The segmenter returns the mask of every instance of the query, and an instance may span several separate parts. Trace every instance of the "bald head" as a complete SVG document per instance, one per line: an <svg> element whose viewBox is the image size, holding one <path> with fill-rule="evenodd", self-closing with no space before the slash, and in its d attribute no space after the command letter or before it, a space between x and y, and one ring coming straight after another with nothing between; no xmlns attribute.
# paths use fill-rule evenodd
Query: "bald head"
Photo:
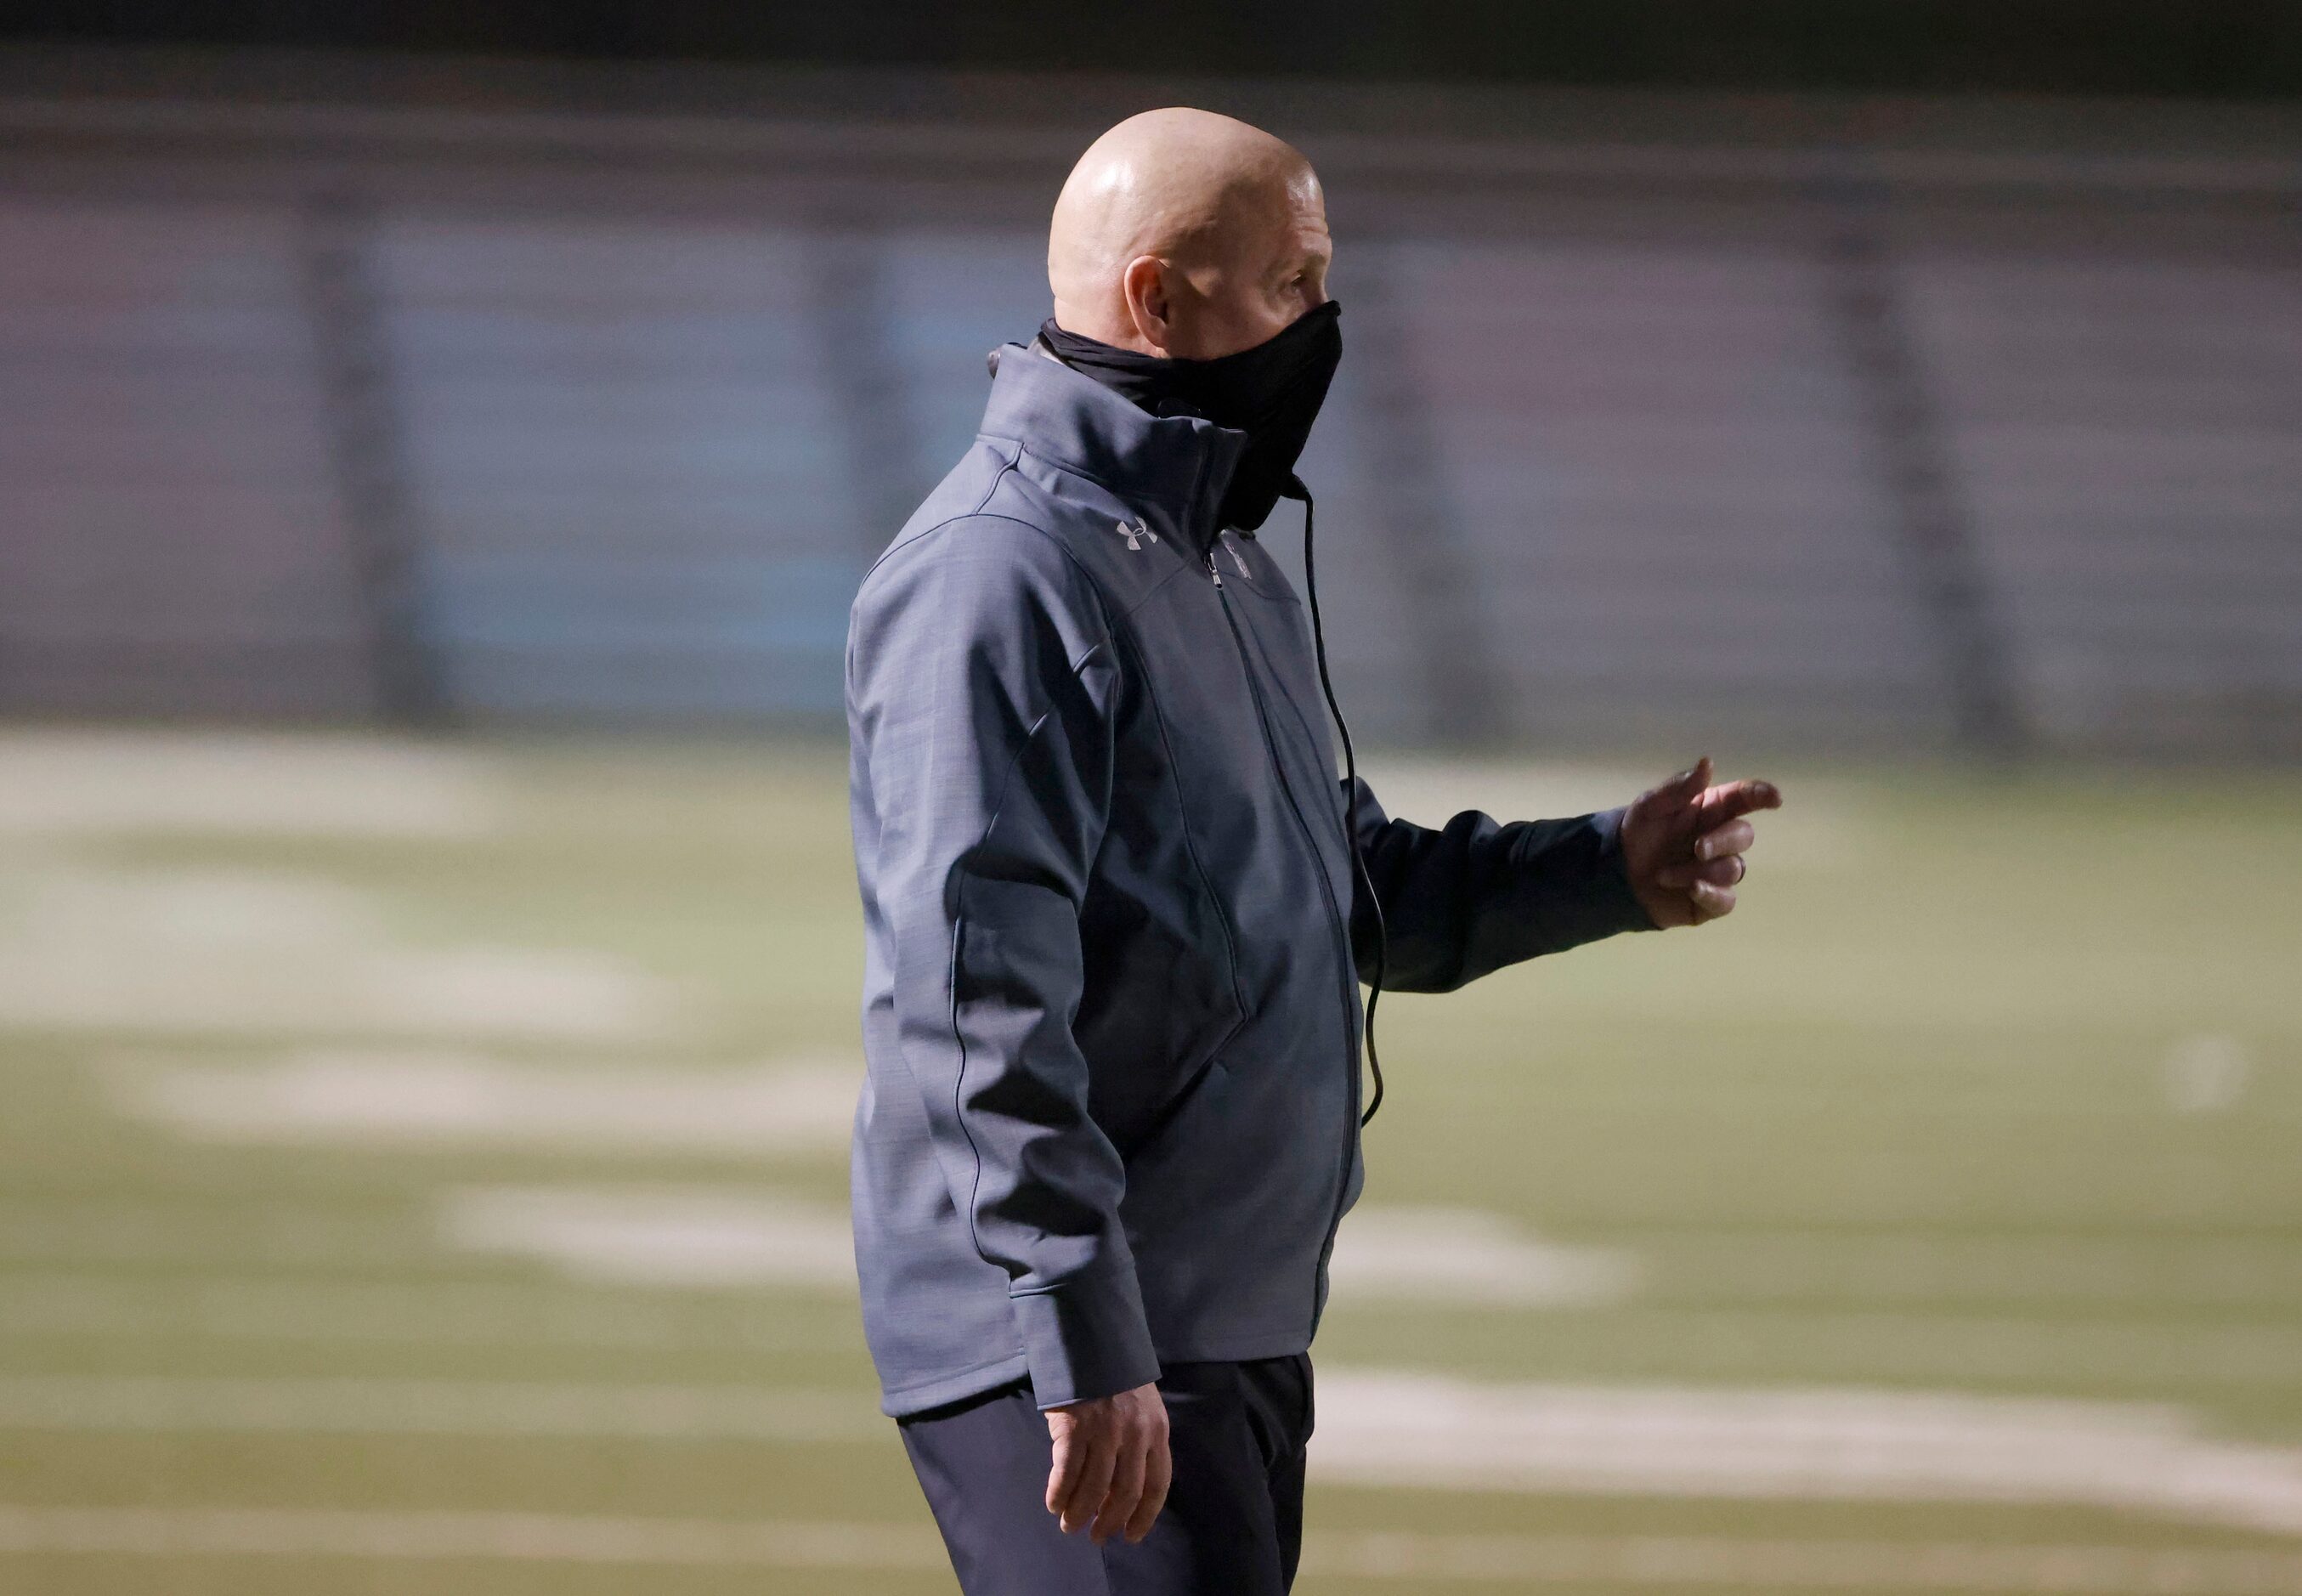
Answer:
<svg viewBox="0 0 2302 1596"><path fill-rule="evenodd" d="M1320 185L1307 161L1290 145L1236 119L1194 109L1168 107L1131 117L1106 131L1081 155L1057 199L1050 231L1048 269L1056 323L1068 331L1140 352L1181 358L1212 358L1259 344L1324 300L1331 246Z"/></svg>

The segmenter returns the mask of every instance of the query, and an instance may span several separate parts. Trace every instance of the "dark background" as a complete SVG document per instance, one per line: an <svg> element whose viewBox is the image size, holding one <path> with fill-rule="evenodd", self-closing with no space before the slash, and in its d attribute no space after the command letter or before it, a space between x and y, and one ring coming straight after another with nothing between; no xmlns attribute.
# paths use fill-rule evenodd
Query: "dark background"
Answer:
<svg viewBox="0 0 2302 1596"><path fill-rule="evenodd" d="M2170 4L2155 0L2031 4L1976 0L1433 0L1425 3L1184 0L1153 5L1094 5L1033 0L973 5L913 0L873 4L533 4L384 3L172 4L120 0L111 4L32 4L0 23L0 36L25 40L381 49L572 58L1139 71L1767 90L1791 88L2289 98L2302 91L2302 4L2283 0Z"/></svg>

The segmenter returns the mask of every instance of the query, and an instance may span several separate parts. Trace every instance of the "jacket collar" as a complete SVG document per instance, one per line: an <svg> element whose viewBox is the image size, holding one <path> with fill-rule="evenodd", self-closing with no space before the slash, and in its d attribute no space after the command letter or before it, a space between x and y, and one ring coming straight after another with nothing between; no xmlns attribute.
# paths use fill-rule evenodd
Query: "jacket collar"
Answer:
<svg viewBox="0 0 2302 1596"><path fill-rule="evenodd" d="M1037 349L1009 342L992 352L993 385L981 430L984 436L1019 441L1031 455L1097 483L1147 516L1156 516L1203 556L1219 533L1218 508L1248 441L1248 433L1193 417L1154 417L1124 397Z"/></svg>

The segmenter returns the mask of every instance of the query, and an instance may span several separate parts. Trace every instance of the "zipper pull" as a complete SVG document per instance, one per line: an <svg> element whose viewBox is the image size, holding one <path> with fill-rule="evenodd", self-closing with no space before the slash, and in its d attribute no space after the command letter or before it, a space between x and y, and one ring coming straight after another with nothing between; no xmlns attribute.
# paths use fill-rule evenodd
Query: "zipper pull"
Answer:
<svg viewBox="0 0 2302 1596"><path fill-rule="evenodd" d="M1219 589L1222 586L1222 581L1216 565L1213 548L1211 545L1206 552L1205 564L1214 586Z"/></svg>

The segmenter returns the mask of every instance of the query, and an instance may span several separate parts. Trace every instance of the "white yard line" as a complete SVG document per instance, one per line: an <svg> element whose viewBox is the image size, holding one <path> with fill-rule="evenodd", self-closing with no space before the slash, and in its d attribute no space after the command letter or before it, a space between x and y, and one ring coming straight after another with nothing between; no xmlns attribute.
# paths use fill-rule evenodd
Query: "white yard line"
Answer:
<svg viewBox="0 0 2302 1596"><path fill-rule="evenodd" d="M1845 1390L1743 1390L1483 1383L1435 1374L1332 1368L1320 1371L1311 1469L1319 1480L1373 1487L1725 1499L1933 1501L2072 1506L2152 1515L2302 1536L2302 1449L2219 1440L2198 1432L2185 1410L2167 1406ZM811 1442L885 1441L886 1427L864 1393L744 1385L621 1385L429 1380L21 1376L0 1380L0 1428L73 1431L399 1433Z"/></svg>
<svg viewBox="0 0 2302 1596"><path fill-rule="evenodd" d="M449 1194L441 1210L441 1238L455 1248L538 1258L578 1279L665 1287L769 1288L854 1294L855 1273L850 1219L844 1206L761 1189L736 1187L554 1187L471 1189ZM1551 1244L1500 1215L1474 1210L1369 1205L1353 1214L1339 1237L1332 1266L1338 1298L1371 1303L1387 1300L1513 1308L1575 1308L1614 1302L1632 1292L1639 1277L1636 1259L1618 1251Z"/></svg>
<svg viewBox="0 0 2302 1596"><path fill-rule="evenodd" d="M656 1288L775 1288L853 1297L858 1289L851 1222L846 1207L763 1189L735 1188L478 1188L448 1194L441 1205L442 1241L460 1250L538 1258L576 1279Z"/></svg>
<svg viewBox="0 0 2302 1596"><path fill-rule="evenodd" d="M508 1061L465 1047L309 1049L225 1066L147 1052L109 1060L106 1076L118 1107L200 1142L398 1147L515 1147L650 1156L673 1151L743 1155L844 1149L864 1073L861 1059L809 1056L733 1066L703 1067L647 1061L545 1064Z"/></svg>
<svg viewBox="0 0 2302 1596"><path fill-rule="evenodd" d="M166 832L291 837L467 838L483 835L502 823L503 796L493 760L473 750L348 735L24 729L0 732L0 836L71 836L126 832Z"/></svg>
<svg viewBox="0 0 2302 1596"><path fill-rule="evenodd" d="M2103 1312L2137 1304L2205 1312L2302 1306L2302 1242L2244 1236L2186 1239L2178 1243L2071 1236L1850 1235L1830 1230L1667 1230L1619 1231L1604 1245L1558 1248L1594 1263L1626 1264L1668 1291L1676 1306L1649 1306L1644 1314L1686 1317L1688 1340L1704 1339L1713 1314L1723 1335L1749 1317L1747 1334L1776 1339L1798 1326L1827 1328L1838 1321L1867 1345L1982 1336L2010 1349L2052 1343L2065 1368L2073 1348L2100 1332L2133 1343L2136 1362L2121 1366L2105 1352L2088 1369L2132 1382L2195 1377L2202 1362L2250 1383L2302 1365L2302 1336L2275 1318L2249 1326L2113 1320ZM78 1269L107 1264L212 1262L218 1269L307 1266L416 1273L469 1266L437 1251L424 1209L350 1204L307 1206L244 1201L192 1205L14 1197L0 1202L0 1267L12 1261ZM1408 1262L1400 1273L1427 1273L1426 1265L1375 1222L1414 1212L1363 1202L1344 1222L1336 1311L1344 1314L1384 1294L1364 1244ZM2053 1321L1983 1318L1969 1309L2054 1302L2065 1311ZM1508 1233L1538 1249L1556 1247L1494 1214L1477 1214L1474 1237ZM1492 1268L1503 1255L1484 1249L1445 1275ZM2066 1316L2079 1304L2090 1310L2083 1320ZM2218 1338L2200 1357L2200 1334Z"/></svg>
<svg viewBox="0 0 2302 1596"><path fill-rule="evenodd" d="M592 949L476 944L433 947L402 943L387 922L376 895L322 876L296 871L214 867L122 867L81 861L38 864L0 881L0 1026L75 1031L265 1036L286 1033L632 1044L676 1035L693 1017L698 995L620 956Z"/></svg>
<svg viewBox="0 0 2302 1596"><path fill-rule="evenodd" d="M1843 1389L1730 1389L1482 1382L1425 1372L1323 1369L1311 1466L1323 1478L1371 1485L1719 1499L1937 1500L2074 1505L2154 1514L2302 1536L2302 1449L2226 1441L2200 1433L2188 1412L2174 1406Z"/></svg>
<svg viewBox="0 0 2302 1596"><path fill-rule="evenodd" d="M1503 1215L1474 1209L1437 1206L1363 1205L1349 1215L1338 1235L1331 1268L1337 1302L1389 1301L1525 1308L1575 1308L1614 1304L1635 1294L1643 1273L1637 1256L1622 1249L1567 1245L1544 1239Z"/></svg>
<svg viewBox="0 0 2302 1596"><path fill-rule="evenodd" d="M2302 1592L2302 1555L2230 1550L2158 1550L2113 1545L2013 1545L1950 1542L1752 1540L1720 1536L1636 1537L1314 1532L1307 1538L1302 1570L1310 1577L1583 1586L1719 1584L1809 1590L1929 1590L2014 1593L2078 1592L2289 1596ZM736 1522L482 1512L395 1512L259 1508L135 1508L0 1505L0 1555L211 1556L584 1564L629 1567L933 1571L945 1567L942 1546L925 1525L794 1521Z"/></svg>

